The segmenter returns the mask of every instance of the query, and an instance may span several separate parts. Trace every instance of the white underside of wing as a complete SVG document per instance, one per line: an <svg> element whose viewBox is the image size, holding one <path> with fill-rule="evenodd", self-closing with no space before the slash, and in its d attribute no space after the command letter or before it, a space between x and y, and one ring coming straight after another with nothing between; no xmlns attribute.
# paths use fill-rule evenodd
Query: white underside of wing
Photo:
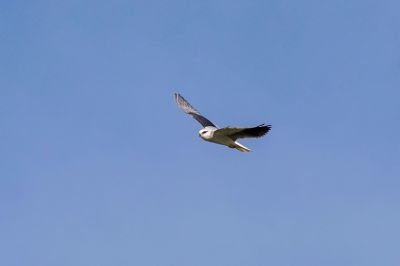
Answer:
<svg viewBox="0 0 400 266"><path fill-rule="evenodd" d="M214 136L227 136L235 134L242 131L246 129L247 128L236 128L230 127L227 127L219 129L214 132Z"/></svg>
<svg viewBox="0 0 400 266"><path fill-rule="evenodd" d="M208 140L209 141L220 144L228 146L231 146L236 142L234 141L230 138L225 136L216 136Z"/></svg>

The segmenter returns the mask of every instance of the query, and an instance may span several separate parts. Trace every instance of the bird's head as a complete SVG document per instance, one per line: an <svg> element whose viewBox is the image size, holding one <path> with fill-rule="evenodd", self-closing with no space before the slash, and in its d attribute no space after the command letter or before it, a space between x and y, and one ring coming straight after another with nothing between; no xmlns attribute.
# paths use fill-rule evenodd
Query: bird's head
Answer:
<svg viewBox="0 0 400 266"><path fill-rule="evenodd" d="M212 132L209 130L205 128L201 129L199 132L199 136L204 139L206 140L211 138L212 136Z"/></svg>

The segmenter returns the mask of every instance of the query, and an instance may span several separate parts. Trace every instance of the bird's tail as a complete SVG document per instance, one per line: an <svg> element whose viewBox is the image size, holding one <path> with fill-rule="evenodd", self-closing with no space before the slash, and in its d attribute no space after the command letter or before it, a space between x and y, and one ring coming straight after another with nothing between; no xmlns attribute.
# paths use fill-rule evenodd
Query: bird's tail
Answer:
<svg viewBox="0 0 400 266"><path fill-rule="evenodd" d="M248 148L238 142L235 142L235 144L234 148L242 152L251 152L251 149Z"/></svg>

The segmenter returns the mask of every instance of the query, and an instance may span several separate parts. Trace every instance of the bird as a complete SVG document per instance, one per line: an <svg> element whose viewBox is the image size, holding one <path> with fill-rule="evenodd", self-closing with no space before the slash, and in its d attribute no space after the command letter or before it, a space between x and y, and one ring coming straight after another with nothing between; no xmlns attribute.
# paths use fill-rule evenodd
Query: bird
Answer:
<svg viewBox="0 0 400 266"><path fill-rule="evenodd" d="M271 125L267 125L263 124L253 127L229 127L218 128L215 124L205 117L188 102L183 96L178 93L174 93L175 100L179 108L183 110L185 113L190 115L204 127L199 131L199 135L203 140L214 143L224 145L230 148L235 149L242 152L248 152L253 151L236 140L243 138L258 138L263 136L267 134L271 129Z"/></svg>

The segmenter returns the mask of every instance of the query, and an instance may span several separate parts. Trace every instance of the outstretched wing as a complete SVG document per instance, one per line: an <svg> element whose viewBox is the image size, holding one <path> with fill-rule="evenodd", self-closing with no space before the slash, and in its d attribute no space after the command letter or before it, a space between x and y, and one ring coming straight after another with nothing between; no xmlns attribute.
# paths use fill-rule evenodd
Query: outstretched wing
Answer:
<svg viewBox="0 0 400 266"><path fill-rule="evenodd" d="M267 125L263 124L256 127L248 128L237 128L227 127L219 129L214 132L214 136L227 136L233 139L234 140L236 140L240 138L256 138L261 137L265 135L270 131L271 127L271 125Z"/></svg>
<svg viewBox="0 0 400 266"><path fill-rule="evenodd" d="M186 113L190 115L200 123L203 127L212 126L212 127L216 127L213 123L199 113L194 107L190 105L188 101L179 94L175 93L175 98L176 102L181 109Z"/></svg>

